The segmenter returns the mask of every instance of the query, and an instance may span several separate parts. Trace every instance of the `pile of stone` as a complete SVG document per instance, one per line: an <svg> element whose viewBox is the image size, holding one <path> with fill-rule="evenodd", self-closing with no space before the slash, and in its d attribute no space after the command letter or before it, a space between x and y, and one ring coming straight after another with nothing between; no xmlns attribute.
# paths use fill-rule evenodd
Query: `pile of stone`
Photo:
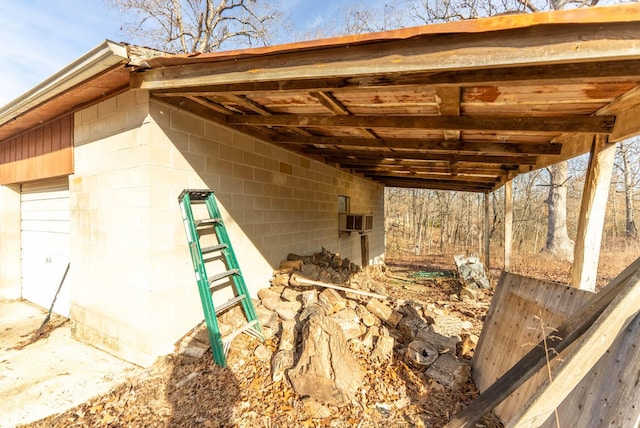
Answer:
<svg viewBox="0 0 640 428"><path fill-rule="evenodd" d="M271 286L260 290L256 310L268 339L279 335L279 347L271 358L272 375L273 381L289 381L296 393L320 403L341 406L349 403L363 384L365 372L355 355L366 355L370 365L390 364L393 358L402 358L415 370L426 370L427 376L452 389L464 389L470 377L470 368L465 360L457 357L457 352L473 350L475 336L462 333L472 326L451 315L437 310L434 305L424 307L404 301L391 301L384 296L360 289L336 285L347 283L356 271L351 264L323 250L320 256L290 256L274 274Z"/></svg>

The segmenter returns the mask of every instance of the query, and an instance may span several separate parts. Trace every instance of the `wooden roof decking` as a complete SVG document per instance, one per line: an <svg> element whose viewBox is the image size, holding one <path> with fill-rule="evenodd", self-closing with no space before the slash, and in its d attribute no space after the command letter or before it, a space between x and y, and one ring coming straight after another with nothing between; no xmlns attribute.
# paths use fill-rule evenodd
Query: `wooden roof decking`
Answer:
<svg viewBox="0 0 640 428"><path fill-rule="evenodd" d="M410 187L483 192L493 191L513 176L588 152L595 135L604 133L613 142L640 132L640 4L630 5L497 17L261 48L204 54L155 56L132 67L130 88L148 90L153 97L283 147L368 177L386 186Z"/></svg>
<svg viewBox="0 0 640 428"><path fill-rule="evenodd" d="M635 131L636 123L623 133L617 116L630 107L640 104L640 8L635 5L527 15L513 15L272 47L192 56L178 55L154 58L147 63L150 68L134 76L133 87L149 89L154 97L287 148L361 174L387 186L410 187L485 192L495 190L513 176L587 152L596 134L608 134L612 141Z"/></svg>

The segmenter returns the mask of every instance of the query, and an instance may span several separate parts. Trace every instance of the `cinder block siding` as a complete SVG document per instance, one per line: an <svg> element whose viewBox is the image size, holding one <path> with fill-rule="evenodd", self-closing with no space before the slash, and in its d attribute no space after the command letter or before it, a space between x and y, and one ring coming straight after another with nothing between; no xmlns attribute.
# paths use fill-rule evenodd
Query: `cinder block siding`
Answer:
<svg viewBox="0 0 640 428"><path fill-rule="evenodd" d="M239 257L241 265L255 262L255 255L263 258L268 266L268 271L255 276L256 283L264 285L264 280L288 253L305 254L318 251L323 247L361 264L359 234L338 238L338 195L351 196L351 212L373 214L376 229L370 236L370 263L382 261L384 249L383 209L384 199L383 187L370 181L224 127L151 99L150 112L170 146L172 162L168 167L191 173L190 182L195 186L202 185L214 189L218 199L228 214L238 242L235 246L247 251L247 258ZM251 255L250 249L257 250L259 254Z"/></svg>
<svg viewBox="0 0 640 428"><path fill-rule="evenodd" d="M7 300L19 299L21 295L21 237L20 214L20 185L5 185L0 187L0 299Z"/></svg>
<svg viewBox="0 0 640 428"><path fill-rule="evenodd" d="M229 129L152 99L143 91L130 91L78 112L75 116L75 172L70 181L71 214L72 300L71 316L75 335L128 360L143 365L150 364L156 356L169 352L177 339L202 319L201 311L176 197L185 188L211 188L215 190L240 263L252 293L267 285L273 269L289 253L311 253L324 247L360 264L360 240L357 234L339 239L337 229L337 200L339 194L351 196L352 212L373 213L376 230L370 237L370 261L382 260L384 248L383 213L383 188L379 185Z"/></svg>

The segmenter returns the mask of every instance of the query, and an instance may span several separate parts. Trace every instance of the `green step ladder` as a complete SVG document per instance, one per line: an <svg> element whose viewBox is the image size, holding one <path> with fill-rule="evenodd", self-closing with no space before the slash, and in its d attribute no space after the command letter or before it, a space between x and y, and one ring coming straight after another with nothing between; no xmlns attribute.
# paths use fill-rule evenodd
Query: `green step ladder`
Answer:
<svg viewBox="0 0 640 428"><path fill-rule="evenodd" d="M186 189L178 197L194 270L209 336L213 357L216 363L222 367L226 367L226 357L232 340L240 334L245 333L264 341L264 335L232 246L215 198L213 190L207 189L198 190ZM247 321L245 325L223 338L220 332L217 315L237 304L241 304ZM220 285L219 281L227 278L231 280L226 282L233 287L234 297L219 306L214 306L212 294L214 289L218 289ZM205 254L208 260L212 259L221 258L227 270L209 276L205 264ZM210 232L212 227L218 242L202 248L200 240L202 233ZM204 219L194 219L193 206L197 204L205 204L209 217Z"/></svg>

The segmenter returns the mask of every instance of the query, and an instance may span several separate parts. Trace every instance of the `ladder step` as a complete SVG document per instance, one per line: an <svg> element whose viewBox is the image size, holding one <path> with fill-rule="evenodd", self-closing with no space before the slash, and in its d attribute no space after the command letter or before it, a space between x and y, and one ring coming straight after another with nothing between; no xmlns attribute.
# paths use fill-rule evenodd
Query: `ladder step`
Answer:
<svg viewBox="0 0 640 428"><path fill-rule="evenodd" d="M221 222L221 218L212 218L208 219L194 220L194 223L196 227L205 226L207 225L216 224Z"/></svg>
<svg viewBox="0 0 640 428"><path fill-rule="evenodd" d="M226 278L239 273L239 269L233 269L226 271L212 276L208 278L209 284L210 284L221 279Z"/></svg>
<svg viewBox="0 0 640 428"><path fill-rule="evenodd" d="M226 357L228 352L230 345L233 339L242 333L246 332L251 335L260 339L262 339L261 334L254 331L256 326L258 325L258 320L253 320L243 326L237 330L234 331L222 339L223 343L223 351Z"/></svg>
<svg viewBox="0 0 640 428"><path fill-rule="evenodd" d="M205 247L201 248L201 252L204 254L222 250L229 248L227 244L218 244L213 246Z"/></svg>
<svg viewBox="0 0 640 428"><path fill-rule="evenodd" d="M232 306L245 299L245 295L239 295L229 300L215 309L216 314L220 313Z"/></svg>

